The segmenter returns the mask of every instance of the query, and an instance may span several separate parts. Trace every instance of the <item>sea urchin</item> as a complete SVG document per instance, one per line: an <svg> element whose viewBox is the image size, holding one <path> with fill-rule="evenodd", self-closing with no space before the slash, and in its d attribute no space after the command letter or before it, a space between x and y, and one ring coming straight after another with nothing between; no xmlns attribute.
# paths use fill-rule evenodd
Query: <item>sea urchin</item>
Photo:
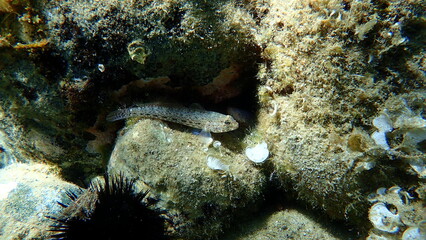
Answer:
<svg viewBox="0 0 426 240"><path fill-rule="evenodd" d="M60 217L49 217L57 222L50 231L54 232L51 239L100 239L104 240L123 239L167 239L164 229L164 225L165 219L161 216L161 212L148 208L153 203L146 203L146 197L149 192L134 192L134 185L135 181L127 179L121 175L115 176L104 175L105 181L98 181L90 186L87 190L80 194L68 193L71 203L67 205L62 203L58 203L65 208Z"/></svg>

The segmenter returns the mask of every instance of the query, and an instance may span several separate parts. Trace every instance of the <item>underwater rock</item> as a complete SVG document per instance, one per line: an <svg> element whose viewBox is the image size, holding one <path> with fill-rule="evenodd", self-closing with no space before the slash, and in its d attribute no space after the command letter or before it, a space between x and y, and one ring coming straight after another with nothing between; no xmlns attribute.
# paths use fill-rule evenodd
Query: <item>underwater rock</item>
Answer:
<svg viewBox="0 0 426 240"><path fill-rule="evenodd" d="M112 90L136 80L164 77L171 81L164 87L172 88L202 86L217 79L221 82L210 96L215 99L228 99L239 94L245 83L246 72L254 71L253 63L258 56L252 41L251 28L255 23L248 10L234 2L210 1L148 1L142 2L126 1L83 1L77 0L55 1L6 1L0 2L0 79L0 136L0 155L1 164L6 164L15 160L25 162L29 159L61 165L65 178L72 180L83 178L87 184L93 176L103 173L102 164L109 155L113 140L111 132L115 132L116 128L104 125L104 114L115 100ZM150 92L152 98L162 98L161 94ZM190 95L199 95L194 88Z"/></svg>
<svg viewBox="0 0 426 240"><path fill-rule="evenodd" d="M57 214L63 209L57 202L67 202L66 191L75 191L79 188L75 185L66 182L58 177L58 170L49 166L40 164L23 164L15 163L0 170L0 221L1 239L47 239L49 235L49 231L52 221L45 216Z"/></svg>
<svg viewBox="0 0 426 240"><path fill-rule="evenodd" d="M172 216L174 235L186 239L207 239L214 238L228 226L230 220L255 208L261 200L267 178L257 169L250 164L246 164L245 156L239 151L231 150L226 146L231 143L223 140L220 146L206 148L200 136L192 134L190 129L173 125L170 129L166 124L155 120L143 119L123 129L118 138L108 166L108 172L113 173L120 173L129 178L136 179L135 186L141 190L149 190L153 197L160 200L155 206L167 211L168 215ZM211 168L206 161L207 157L220 159L220 165L225 171L218 171Z"/></svg>
<svg viewBox="0 0 426 240"><path fill-rule="evenodd" d="M251 46L250 25L254 25L254 21L247 10L235 5L231 2L227 3L220 1L147 1L143 2L125 1L83 1L68 0L56 2L48 2L43 10L46 18L47 31L55 47L67 60L71 71L88 73L93 72L95 64L102 63L107 67L113 68L118 66L138 76L145 77L173 76L173 85L199 86L207 84L224 69L230 67L230 63L244 64L253 60L256 55ZM238 18L244 18L244 22L237 22ZM127 79L117 79L125 84Z"/></svg>
<svg viewBox="0 0 426 240"><path fill-rule="evenodd" d="M0 50L0 162L0 166L7 165L14 162L46 162L61 165L65 178L75 180L76 175L85 178L99 171L102 163L102 157L99 153L96 155L83 150L84 146L91 140L89 135L85 130L92 124L93 119L83 117L84 120L76 120L75 112L71 111L68 104L73 101L69 97L73 95L75 101L87 101L87 92L83 88L76 94L71 94L67 95L59 85L62 71L65 67L63 62L50 52L34 51L30 54L25 53L11 52L13 50ZM81 104L78 113L83 109Z"/></svg>
<svg viewBox="0 0 426 240"><path fill-rule="evenodd" d="M306 1L290 0L257 2L256 13L261 17L255 39L261 49L261 55L264 61L259 64L258 77L260 81L257 92L259 101L258 124L253 131L262 134L270 146L271 154L267 161L273 165L274 174L282 184L282 189L293 189L294 198L320 209L335 219L344 219L363 229L368 228L367 214L370 204L366 202L366 196L380 187L389 186L390 182L407 188L420 182L417 175L423 175L424 151L424 141L418 129L411 135L396 126L395 110L405 102L411 121L405 121L417 127L423 122L418 117L424 118L425 106L424 42L414 29L424 25L424 4L420 1ZM383 113L388 108L393 131L385 121L378 122L377 126L387 132L375 137L383 147L378 146L370 136L376 129L372 121Z"/></svg>
<svg viewBox="0 0 426 240"><path fill-rule="evenodd" d="M344 232L339 230L336 226L332 226L322 221L321 223L312 220L315 218L304 212L297 209L285 209L285 210L273 213L269 215L264 215L254 218L250 221L237 225L234 229L239 229L238 233L231 234L222 239L231 240L235 239L242 240L278 239L325 239L329 240L346 239L351 239L351 237L347 236Z"/></svg>
<svg viewBox="0 0 426 240"><path fill-rule="evenodd" d="M379 187L397 184L402 187L417 186L425 176L425 101L424 0L366 1L326 0L312 1L289 0L243 1L98 1L64 0L60 1L5 1L0 9L4 17L0 23L0 166L16 161L39 161L57 164L67 178L87 180L102 172L116 130L120 126L105 124L105 114L114 102L126 103L114 99L113 89L129 98L161 99L169 96L168 92L150 91L129 96L136 86L152 84L162 88L194 87L210 104L229 100L245 94L258 97L256 126L252 126L246 131L258 133L268 144L270 155L267 162L259 167L245 163L242 146L250 144L230 134L231 141L221 141L221 146L206 149L195 141L197 136L164 128L158 122L146 120L126 129L136 136L120 136L109 169L126 170L129 176L139 176L140 189L150 189L163 200L157 205L176 214L176 236L216 236L229 220L256 203L266 183L263 171L279 181L279 188L287 190L289 197L323 211L333 218L347 220L361 230L369 228L367 195ZM384 113L389 114L393 129L375 136L377 145L371 137L376 128L373 120ZM229 171L214 171L206 163L207 156L220 160L224 167L229 165ZM257 70L257 91L245 92L247 84ZM4 194L16 186L12 183L6 183ZM197 93L191 92L184 100L192 101ZM138 79L157 79L149 83Z"/></svg>

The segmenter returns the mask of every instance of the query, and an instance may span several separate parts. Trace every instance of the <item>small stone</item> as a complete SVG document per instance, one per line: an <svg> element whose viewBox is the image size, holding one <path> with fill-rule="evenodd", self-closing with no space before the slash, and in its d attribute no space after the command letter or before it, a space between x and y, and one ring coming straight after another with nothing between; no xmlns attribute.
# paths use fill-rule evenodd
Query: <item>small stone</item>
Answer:
<svg viewBox="0 0 426 240"><path fill-rule="evenodd" d="M65 193L69 191L73 192L79 189L76 185L66 182L59 178L55 169L49 166L40 164L27 164L15 163L0 169L0 221L1 235L0 239L48 239L52 233L48 231L53 223L47 216L55 216L60 213L63 209L57 202L61 202L66 204L69 199Z"/></svg>

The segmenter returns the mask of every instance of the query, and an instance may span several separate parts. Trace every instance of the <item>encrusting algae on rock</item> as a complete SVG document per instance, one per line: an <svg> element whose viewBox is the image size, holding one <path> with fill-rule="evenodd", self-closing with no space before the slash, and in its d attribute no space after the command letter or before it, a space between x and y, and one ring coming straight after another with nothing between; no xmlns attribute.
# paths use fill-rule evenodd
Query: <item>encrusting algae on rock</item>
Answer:
<svg viewBox="0 0 426 240"><path fill-rule="evenodd" d="M400 96L412 113L425 120L424 90L426 86L424 41L417 36L424 35L424 1L280 1L270 0L256 6L259 14L263 14L255 38L259 44L264 61L260 64L258 74L260 81L258 92L260 106L256 131L263 133L267 142L271 144L272 154L268 161L273 164L275 172L285 189L294 189L294 197L324 211L333 218L345 220L357 225L361 229L370 227L366 214L370 206L365 197L380 187L388 187L393 183L406 188L424 186L408 164L411 160L418 167L424 160L424 142L416 135L417 148L410 152L403 148L393 149L402 139L398 129L382 133L381 140L388 134L389 147L377 145L371 136L376 129L373 122L385 108L392 109L391 96ZM422 28L421 34L413 33Z"/></svg>
<svg viewBox="0 0 426 240"><path fill-rule="evenodd" d="M238 216L243 216L259 205L267 182L267 178L262 171L247 163L245 155L240 152L229 149L225 143L205 150L205 144L195 135L190 132L177 130L166 127L163 123L149 119L142 119L122 130L117 140L108 165L108 171L112 174L121 172L127 177L136 179L135 185L142 191L149 190L153 197L160 199L155 206L168 212L175 224L173 236L189 239L212 239L229 226L230 222Z"/></svg>
<svg viewBox="0 0 426 240"><path fill-rule="evenodd" d="M349 0L181 1L176 0L152 1L93 1L73 0L51 1L1 1L0 40L0 167L13 161L46 162L59 166L67 180L87 184L96 176L102 174L107 164L110 172L121 172L133 180L140 191L150 190L153 196L163 199L154 205L173 215L173 237L189 239L215 239L250 209L258 214L264 210L256 208L266 199L269 206L287 207L283 198L297 205L349 224L354 239L366 237L373 226L368 219L369 208L391 217L382 204L369 202L367 196L379 189L398 185L411 201L399 210L411 208L418 212L425 199L425 90L426 77L424 0L396 1ZM214 132L227 132L202 141L187 128L148 119L129 119L124 126L121 122L111 123L105 120L107 113L121 105L156 101L197 102L219 111L235 106L257 114L255 119L239 126L229 117L231 128L224 127L227 115L207 114L185 109L181 115L169 109L133 108L119 110L110 116L111 120L151 111L153 118L167 120ZM425 227L421 218L414 221L400 220L406 226L399 226L398 236L411 236ZM286 229L271 227L271 237L276 230L286 236ZM379 236L390 236L379 229L370 231ZM207 124L221 122L213 128Z"/></svg>

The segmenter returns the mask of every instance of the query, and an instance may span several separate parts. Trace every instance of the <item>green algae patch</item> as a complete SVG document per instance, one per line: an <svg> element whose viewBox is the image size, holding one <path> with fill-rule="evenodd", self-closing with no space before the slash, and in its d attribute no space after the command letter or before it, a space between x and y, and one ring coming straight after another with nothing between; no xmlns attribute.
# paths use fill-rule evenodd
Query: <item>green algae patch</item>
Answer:
<svg viewBox="0 0 426 240"><path fill-rule="evenodd" d="M136 183L137 187L143 190L150 190L151 195L159 200L156 206L167 211L173 218L175 235L187 239L212 238L224 230L232 219L240 215L249 208L253 208L259 203L265 187L266 179L261 171L248 162L242 153L232 151L222 145L217 147L207 146L202 137L180 129L172 129L159 121L144 119L123 130L123 134L118 139L112 154L108 168L109 172L121 172L127 177L137 179ZM230 167L226 170L214 170L208 166L207 161L209 157L219 159L222 164Z"/></svg>

